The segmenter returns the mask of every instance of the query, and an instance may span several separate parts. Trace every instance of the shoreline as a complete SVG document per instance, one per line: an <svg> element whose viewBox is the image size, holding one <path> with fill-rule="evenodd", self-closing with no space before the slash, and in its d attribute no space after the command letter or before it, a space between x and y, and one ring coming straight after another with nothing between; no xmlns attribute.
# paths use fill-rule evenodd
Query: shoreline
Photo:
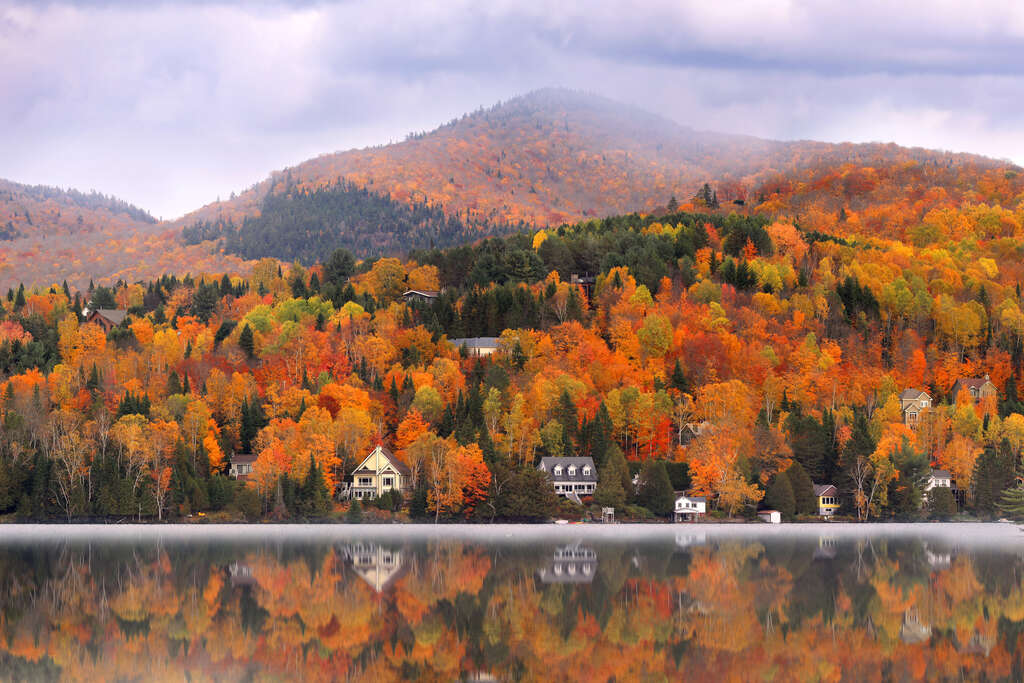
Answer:
<svg viewBox="0 0 1024 683"><path fill-rule="evenodd" d="M547 540L580 539L611 542L676 540L680 537L702 540L785 539L866 539L894 537L928 539L935 538L961 545L1019 544L1024 551L1024 526L1005 522L873 523L824 522L801 524L613 524L308 524L20 524L0 525L0 546L29 542L92 541L130 542L170 541L175 542L210 541L282 543L344 540L372 538L397 541L433 539L480 542L489 544L518 543L524 540Z"/></svg>

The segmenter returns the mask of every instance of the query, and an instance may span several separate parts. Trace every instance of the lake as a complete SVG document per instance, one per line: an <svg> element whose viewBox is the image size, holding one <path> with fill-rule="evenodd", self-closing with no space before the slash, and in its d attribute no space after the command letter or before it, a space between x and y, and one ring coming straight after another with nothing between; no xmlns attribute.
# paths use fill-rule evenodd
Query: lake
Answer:
<svg viewBox="0 0 1024 683"><path fill-rule="evenodd" d="M1010 524L836 525L378 526L0 526L0 680L426 680L430 681L905 680L1022 680L1024 670L1024 533Z"/></svg>

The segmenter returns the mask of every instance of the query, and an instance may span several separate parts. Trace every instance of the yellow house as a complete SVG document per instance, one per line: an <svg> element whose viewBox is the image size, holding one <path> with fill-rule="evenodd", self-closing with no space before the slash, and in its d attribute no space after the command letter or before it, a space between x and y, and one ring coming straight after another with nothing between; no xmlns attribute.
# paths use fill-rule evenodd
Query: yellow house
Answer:
<svg viewBox="0 0 1024 683"><path fill-rule="evenodd" d="M829 484L814 484L814 491L818 505L818 514L826 518L832 516L840 506L837 488L833 485Z"/></svg>
<svg viewBox="0 0 1024 683"><path fill-rule="evenodd" d="M353 472L353 479L351 493L352 497L358 499L372 499L380 497L387 491L396 490L402 493L411 483L411 471L388 450L379 444Z"/></svg>

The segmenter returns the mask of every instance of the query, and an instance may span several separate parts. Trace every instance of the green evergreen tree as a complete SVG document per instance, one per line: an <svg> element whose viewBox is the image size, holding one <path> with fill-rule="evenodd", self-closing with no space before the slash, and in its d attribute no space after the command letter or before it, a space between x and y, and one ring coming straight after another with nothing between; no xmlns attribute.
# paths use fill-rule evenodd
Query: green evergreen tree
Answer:
<svg viewBox="0 0 1024 683"><path fill-rule="evenodd" d="M1014 483L1012 457L1008 452L1008 443L1005 448L994 449L990 446L986 448L976 461L972 479L974 487L973 506L974 510L979 516L987 518L994 518L1000 514L1003 492L1011 488Z"/></svg>
<svg viewBox="0 0 1024 683"><path fill-rule="evenodd" d="M951 489L944 487L937 487L928 492L928 504L929 516L933 519L947 520L957 513L957 505ZM1024 515L1024 507L1021 507L1021 514ZM1024 497L1021 498L1022 502L1024 502Z"/></svg>
<svg viewBox="0 0 1024 683"><path fill-rule="evenodd" d="M899 475L889 484L888 503L890 510L898 516L906 518L917 516L921 510L924 497L924 490L930 474L929 458L922 452L918 452L911 447L905 438L892 457Z"/></svg>
<svg viewBox="0 0 1024 683"><path fill-rule="evenodd" d="M177 372L172 369L168 377L166 390L168 395L170 396L184 393L180 378Z"/></svg>
<svg viewBox="0 0 1024 683"><path fill-rule="evenodd" d="M353 499L351 502L345 518L347 523L354 524L362 523L363 517L362 505L358 499Z"/></svg>
<svg viewBox="0 0 1024 683"><path fill-rule="evenodd" d="M410 500L409 511L410 516L414 519L425 519L428 514L427 510L428 502L428 486L425 472L422 470L417 478L415 487Z"/></svg>
<svg viewBox="0 0 1024 683"><path fill-rule="evenodd" d="M594 502L603 507L613 507L617 509L622 509L628 500L627 493L623 486L623 478L622 468L625 463L624 459L614 458L609 458L603 468L599 469L599 477L594 496ZM625 478L629 478L628 467L625 471Z"/></svg>
<svg viewBox="0 0 1024 683"><path fill-rule="evenodd" d="M323 473L311 454L310 456L309 469L299 493L301 510L304 516L318 518L326 516L331 510L330 496Z"/></svg>
<svg viewBox="0 0 1024 683"><path fill-rule="evenodd" d="M794 461L790 468L786 470L786 475L790 482L793 492L796 515L812 515L817 513L817 498L814 493L813 482L803 467L798 461Z"/></svg>
<svg viewBox="0 0 1024 683"><path fill-rule="evenodd" d="M637 494L637 502L658 517L669 517L674 511L675 498L670 479L664 462L659 460L647 460L643 464L639 474L639 480Z"/></svg>
<svg viewBox="0 0 1024 683"><path fill-rule="evenodd" d="M767 508L779 511L783 517L787 519L792 518L796 510L796 504L793 487L789 478L785 472L780 472L776 476L766 491L764 499L764 503Z"/></svg>

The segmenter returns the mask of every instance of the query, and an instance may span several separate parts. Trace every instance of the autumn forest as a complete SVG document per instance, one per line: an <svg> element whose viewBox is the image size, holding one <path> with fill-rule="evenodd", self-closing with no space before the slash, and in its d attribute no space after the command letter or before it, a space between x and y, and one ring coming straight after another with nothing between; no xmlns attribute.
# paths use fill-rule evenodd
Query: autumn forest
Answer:
<svg viewBox="0 0 1024 683"><path fill-rule="evenodd" d="M767 142L696 133L617 105L561 91L540 92L464 118L396 145L359 151L374 179L349 172L352 153L318 158L170 225L109 196L10 185L0 196L12 213L3 237L13 245L62 233L111 254L111 268L84 279L80 260L13 281L33 253L3 252L8 288L0 308L0 514L10 519L207 520L307 519L473 521L596 518L606 506L628 519L669 519L675 491L705 497L713 518L750 518L767 506L792 519L817 515L813 484L836 486L839 515L858 520L1024 517L1021 458L1024 447L1024 410L1017 390L1024 367L1023 299L1024 180L1015 166L977 157L886 146ZM378 444L388 449L409 485L364 503L350 501L354 470ZM537 466L544 457L591 457L599 480L591 496L557 498ZM139 228L135 238L89 226L110 216ZM592 170L604 205L583 190L571 168ZM586 155L628 141L627 163ZM448 159L447 185L433 172L410 176L422 163ZM954 486L928 496L931 471L947 472ZM449 340L493 339L493 355ZM667 142L651 148L637 129L644 125ZM925 408L909 410L907 397L928 396ZM120 269L126 258L144 271ZM562 205L564 214L534 209Z"/></svg>

